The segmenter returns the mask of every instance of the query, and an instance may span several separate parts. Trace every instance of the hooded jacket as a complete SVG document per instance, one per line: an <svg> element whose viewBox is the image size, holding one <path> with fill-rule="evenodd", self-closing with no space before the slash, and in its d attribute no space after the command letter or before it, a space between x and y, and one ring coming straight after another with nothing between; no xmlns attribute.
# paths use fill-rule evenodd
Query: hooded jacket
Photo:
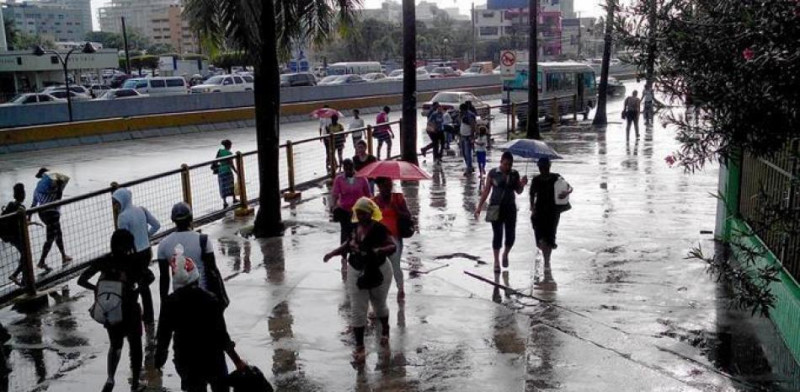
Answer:
<svg viewBox="0 0 800 392"><path fill-rule="evenodd" d="M153 216L144 208L132 205L132 193L127 189L121 188L114 192L112 196L115 201L119 203L120 209L117 221L117 228L127 230L133 235L137 253L150 248L150 237L157 233L161 226L158 220Z"/></svg>

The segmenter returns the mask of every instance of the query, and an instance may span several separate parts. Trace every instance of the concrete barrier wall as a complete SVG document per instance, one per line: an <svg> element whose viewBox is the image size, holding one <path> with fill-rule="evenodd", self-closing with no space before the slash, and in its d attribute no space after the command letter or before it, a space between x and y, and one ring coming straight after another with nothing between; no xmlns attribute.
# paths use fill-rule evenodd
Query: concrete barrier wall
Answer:
<svg viewBox="0 0 800 392"><path fill-rule="evenodd" d="M151 115L249 107L254 106L254 98L252 92L201 94L150 97L141 99L110 101L93 101L73 102L73 117L75 121L83 121L122 117L145 116ZM281 88L281 103L286 104L306 102L331 101L374 96L389 96L402 94L402 82L393 81L344 86L326 86ZM44 104L33 106L20 106L0 107L0 128L18 127L68 122L67 104ZM496 75L485 76L424 80L418 81L418 91L422 92L500 86L500 78Z"/></svg>

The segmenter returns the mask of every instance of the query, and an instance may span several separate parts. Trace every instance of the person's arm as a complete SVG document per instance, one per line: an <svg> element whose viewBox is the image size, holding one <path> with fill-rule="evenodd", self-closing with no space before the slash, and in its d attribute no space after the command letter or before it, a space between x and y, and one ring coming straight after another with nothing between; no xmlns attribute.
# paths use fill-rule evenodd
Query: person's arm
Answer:
<svg viewBox="0 0 800 392"><path fill-rule="evenodd" d="M485 202L488 197L493 185L491 180L491 176L487 176L483 191L479 202L474 213L475 219L479 219L481 211Z"/></svg>
<svg viewBox="0 0 800 392"><path fill-rule="evenodd" d="M370 188L368 180L365 178L361 178L362 188L362 194L364 194L368 196L366 197L372 198L373 196L372 191Z"/></svg>
<svg viewBox="0 0 800 392"><path fill-rule="evenodd" d="M168 351L174 328L173 313L171 310L171 303L162 299L162 304L157 331L157 344L155 356L155 365L156 369L161 369L167 361Z"/></svg>
<svg viewBox="0 0 800 392"><path fill-rule="evenodd" d="M517 194L521 194L524 190L524 189L528 182L528 180L527 176L523 177L517 181L517 185L515 191ZM516 175L519 176L519 174Z"/></svg>
<svg viewBox="0 0 800 392"><path fill-rule="evenodd" d="M168 260L159 258L158 261L160 277L159 289L160 291L160 298L163 303L166 299L169 293L170 277L170 270Z"/></svg>
<svg viewBox="0 0 800 392"><path fill-rule="evenodd" d="M224 307L219 305L215 306L213 312L214 317L212 331L216 334L226 353L231 359L238 370L242 371L246 368L247 364L238 354L235 349L235 344L232 340L227 330L226 322L224 316Z"/></svg>
<svg viewBox="0 0 800 392"><path fill-rule="evenodd" d="M350 249L350 244L349 242L345 242L338 247L334 250L328 253L323 257L323 261L327 263L330 259L337 256L341 256L346 254L349 253Z"/></svg>
<svg viewBox="0 0 800 392"><path fill-rule="evenodd" d="M160 223L147 209L143 208L142 209L144 212L146 217L146 221L149 227L148 231L148 235L151 237L159 231L161 227Z"/></svg>
<svg viewBox="0 0 800 392"><path fill-rule="evenodd" d="M93 262L80 276L77 283L80 286L93 291L96 291L97 287L96 285L90 283L89 281L93 276L99 272L99 268L96 262Z"/></svg>
<svg viewBox="0 0 800 392"><path fill-rule="evenodd" d="M538 196L538 193L536 188L533 183L530 188L530 197L529 195L530 202L530 206L531 216L535 216L535 203Z"/></svg>
<svg viewBox="0 0 800 392"><path fill-rule="evenodd" d="M341 184L340 177L337 176L334 180L332 189L331 193L332 201L330 210L333 210L338 207L339 203L339 199L341 198Z"/></svg>
<svg viewBox="0 0 800 392"><path fill-rule="evenodd" d="M389 256L395 253L397 248L394 242L390 237L387 231L384 242L379 246L371 250L377 255L380 256Z"/></svg>

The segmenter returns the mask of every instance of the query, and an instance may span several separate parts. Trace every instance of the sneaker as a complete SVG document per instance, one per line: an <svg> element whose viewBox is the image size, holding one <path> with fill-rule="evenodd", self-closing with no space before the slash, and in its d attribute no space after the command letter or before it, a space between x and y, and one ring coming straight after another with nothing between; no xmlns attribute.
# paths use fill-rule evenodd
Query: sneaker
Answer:
<svg viewBox="0 0 800 392"><path fill-rule="evenodd" d="M62 258L62 264L67 264L73 261L73 258L69 256L65 255Z"/></svg>
<svg viewBox="0 0 800 392"><path fill-rule="evenodd" d="M45 273L49 273L53 269L46 264L42 262L40 262L37 266L38 268L43 269Z"/></svg>

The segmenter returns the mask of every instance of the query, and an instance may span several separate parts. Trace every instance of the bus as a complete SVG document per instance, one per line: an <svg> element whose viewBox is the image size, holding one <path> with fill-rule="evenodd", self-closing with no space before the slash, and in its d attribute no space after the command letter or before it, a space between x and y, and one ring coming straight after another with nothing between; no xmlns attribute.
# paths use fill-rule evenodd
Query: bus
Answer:
<svg viewBox="0 0 800 392"><path fill-rule="evenodd" d="M369 73L378 73L382 72L381 64L378 62L341 62L332 64L327 67L327 76L336 75L349 75L347 74L363 75Z"/></svg>
<svg viewBox="0 0 800 392"><path fill-rule="evenodd" d="M586 118L589 112L596 104L597 95L594 70L589 65L575 62L544 62L538 64L537 80L538 84L539 114L546 116L553 116L554 103L557 103L559 116L575 113L581 113ZM517 63L515 79L503 81L503 90L506 95L503 99L503 103L507 105L509 96L513 104L527 103L528 95L529 71L530 67L528 63Z"/></svg>

